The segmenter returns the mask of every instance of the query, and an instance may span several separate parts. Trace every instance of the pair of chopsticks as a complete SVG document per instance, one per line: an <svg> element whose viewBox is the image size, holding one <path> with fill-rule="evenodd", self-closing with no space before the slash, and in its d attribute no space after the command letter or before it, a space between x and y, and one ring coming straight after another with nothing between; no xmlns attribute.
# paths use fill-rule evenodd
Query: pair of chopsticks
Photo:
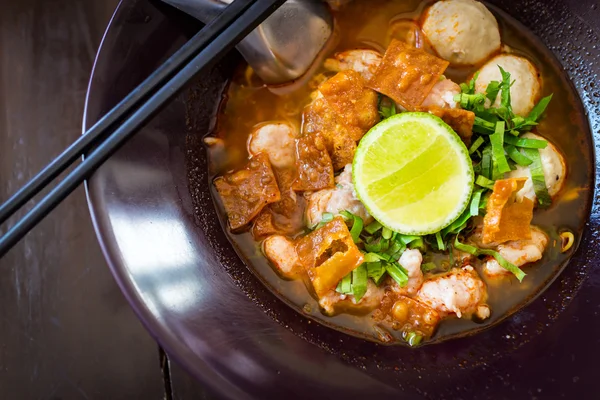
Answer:
<svg viewBox="0 0 600 400"><path fill-rule="evenodd" d="M105 161L113 154L164 106L178 94L191 79L214 65L242 39L277 9L286 0L235 0L217 18L207 25L191 39L150 76L68 148L7 201L0 206L0 224L5 223L11 216L82 156L86 158L80 163L27 213L0 238L0 258L5 254L63 200L84 181Z"/></svg>

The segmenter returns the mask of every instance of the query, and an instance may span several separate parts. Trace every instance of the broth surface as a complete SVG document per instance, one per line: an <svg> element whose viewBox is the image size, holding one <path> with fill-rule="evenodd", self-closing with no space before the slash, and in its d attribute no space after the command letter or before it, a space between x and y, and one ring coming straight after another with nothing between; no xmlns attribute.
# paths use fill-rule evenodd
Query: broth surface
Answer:
<svg viewBox="0 0 600 400"><path fill-rule="evenodd" d="M542 95L555 94L545 116L537 129L541 135L550 139L564 155L569 167L564 187L549 209L535 211L533 223L549 234L550 240L542 260L525 267L527 277L521 284L511 275L496 281L487 281L485 275L481 276L488 286L488 303L493 311L491 317L482 323L461 319L444 320L429 343L475 332L496 323L524 305L542 291L564 267L579 241L587 217L585 203L590 190L587 162L578 162L585 152L581 151L587 130L587 123L577 94L548 49L510 17L488 5L497 18L501 31L503 45L509 47L513 53L525 55L538 67L543 82ZM301 124L302 112L317 84L313 80L284 96L277 96L263 86L256 77L247 73L246 65L241 65L230 84L219 115L215 136L225 140L226 153L209 150L211 178L241 166L247 161L247 138L254 125L268 121L286 120L299 128ZM320 312L317 301L309 296L303 282L282 280L268 263L250 233L234 234L228 231L228 236L250 269L280 298L301 313L333 328L371 340L378 340L369 317L344 314L328 317ZM430 2L414 0L404 1L371 0L352 2L336 15L340 41L330 53L359 48L371 48L383 52L389 41L387 26L399 19L416 19ZM576 244L569 252L561 254L558 233L564 230L575 232ZM456 82L464 82L478 67L450 68L444 74ZM216 203L222 209L218 194L211 188Z"/></svg>

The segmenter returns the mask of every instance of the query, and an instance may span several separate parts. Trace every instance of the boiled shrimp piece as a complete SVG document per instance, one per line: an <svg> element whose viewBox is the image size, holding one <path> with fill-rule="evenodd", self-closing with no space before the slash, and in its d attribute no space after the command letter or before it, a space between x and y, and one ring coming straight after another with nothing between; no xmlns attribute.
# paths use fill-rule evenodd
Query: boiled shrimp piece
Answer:
<svg viewBox="0 0 600 400"><path fill-rule="evenodd" d="M481 280L472 266L469 265L459 269L454 269L447 274L435 276L425 281L416 295L416 300L423 302L435 310L442 315L455 314L460 318L464 315L475 314L481 318L489 317L489 309L484 303L487 297L487 290L483 281Z"/></svg>
<svg viewBox="0 0 600 400"><path fill-rule="evenodd" d="M548 237L543 231L533 225L531 228L531 239L506 242L497 246L497 250L506 260L519 267L529 263L537 261L541 259L548 242ZM490 277L497 277L511 274L508 270L504 269L495 259L489 259L485 264L483 270L486 275Z"/></svg>
<svg viewBox="0 0 600 400"><path fill-rule="evenodd" d="M458 103L454 99L455 95L462 93L459 85L449 79L443 79L435 84L430 92L422 104L423 107L458 108Z"/></svg>
<svg viewBox="0 0 600 400"><path fill-rule="evenodd" d="M308 227L313 227L321 221L324 213L338 214L342 211L346 210L362 218L365 223L371 222L372 218L358 198L352 183L352 167L349 163L344 169L342 173L335 178L336 186L334 189L326 189L315 192L307 196L308 203L305 215Z"/></svg>
<svg viewBox="0 0 600 400"><path fill-rule="evenodd" d="M378 51L363 49L351 50L338 53L332 58L328 58L324 63L325 68L331 71L338 72L349 70L353 70L361 75L365 81L370 80L377 69L382 59L382 55Z"/></svg>
<svg viewBox="0 0 600 400"><path fill-rule="evenodd" d="M475 88L477 93L485 93L488 86L491 81L496 81L501 82L502 78L499 66L511 74L511 80L515 82L511 87L511 106L515 114L524 117L528 115L533 108L541 93L541 84L538 72L536 68L530 61L523 57L509 54L503 54L493 58L489 61L480 69ZM496 107L500 106L501 97L499 93L493 106ZM488 101L488 106L492 103Z"/></svg>
<svg viewBox="0 0 600 400"><path fill-rule="evenodd" d="M521 136L521 137L533 139L545 140L549 143L546 148L540 150L540 154L545 181L550 196L554 196L560 191L564 184L566 173L566 163L564 158L560 151L551 143L546 139L530 132ZM517 166L515 170L506 174L506 178L527 178L525 185L517 194L518 201L524 197L534 200L536 199L530 168L527 166Z"/></svg>
<svg viewBox="0 0 600 400"><path fill-rule="evenodd" d="M398 261L401 266L408 272L408 281L407 286L401 287L394 281L392 288L394 291L400 294L410 296L414 296L422 286L424 279L421 267L423 259L419 250L415 249L406 249L403 253Z"/></svg>
<svg viewBox="0 0 600 400"><path fill-rule="evenodd" d="M261 153L266 153L273 168L285 168L294 167L296 158L295 151L295 146L296 130L290 124L281 122L279 123L269 123L258 126L251 134L248 141L248 148L249 154L254 155Z"/></svg>
<svg viewBox="0 0 600 400"><path fill-rule="evenodd" d="M482 62L500 48L501 42L498 24L492 13L479 1L469 0L448 0L437 2L430 7L426 13L422 28L425 35L439 56L455 65L474 65Z"/></svg>
<svg viewBox="0 0 600 400"><path fill-rule="evenodd" d="M326 314L331 315L338 312L361 313L369 312L379 307L384 295L384 289L377 287L370 279L367 284L367 290L359 302L351 295L343 295L333 290L329 293L319 299L319 304Z"/></svg>
<svg viewBox="0 0 600 400"><path fill-rule="evenodd" d="M264 254L276 269L276 271L282 276L291 279L295 278L298 273L297 269L299 264L299 259L293 242L285 237L280 235L273 235L264 240L263 245L262 244Z"/></svg>

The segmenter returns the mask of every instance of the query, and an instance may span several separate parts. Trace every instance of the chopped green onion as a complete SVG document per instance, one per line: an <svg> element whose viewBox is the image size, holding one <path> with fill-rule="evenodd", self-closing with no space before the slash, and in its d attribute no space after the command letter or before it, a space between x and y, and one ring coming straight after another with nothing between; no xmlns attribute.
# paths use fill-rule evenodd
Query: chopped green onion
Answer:
<svg viewBox="0 0 600 400"><path fill-rule="evenodd" d="M481 199L482 194L484 190L485 189L478 189L473 192L472 198L471 200L469 212L471 216L478 216L479 214L479 207Z"/></svg>
<svg viewBox="0 0 600 400"><path fill-rule="evenodd" d="M503 174L511 170L506 159L504 152L504 141L505 121L500 121L496 123L495 133L490 136L490 140L492 147L492 155L494 162L497 167L500 174Z"/></svg>
<svg viewBox="0 0 600 400"><path fill-rule="evenodd" d="M427 262L429 263L423 263L421 266L421 271L424 273L426 273L436 269L437 267L437 265L436 264L432 262Z"/></svg>
<svg viewBox="0 0 600 400"><path fill-rule="evenodd" d="M371 263L378 262L384 259L383 257L376 253L367 253L365 254L364 255L364 262L367 263Z"/></svg>
<svg viewBox="0 0 600 400"><path fill-rule="evenodd" d="M553 96L553 94L550 95L541 99L535 106L532 110L527 117L527 120L535 122L537 122L545 111L551 100Z"/></svg>
<svg viewBox="0 0 600 400"><path fill-rule="evenodd" d="M494 181L491 180L487 178L482 175L478 175L476 179L475 184L484 188L488 188L487 189L493 190L494 185Z"/></svg>
<svg viewBox="0 0 600 400"><path fill-rule="evenodd" d="M547 188L540 154L538 149L525 148L523 150L528 158L533 161L529 167L536 196L540 207L546 208L553 204Z"/></svg>
<svg viewBox="0 0 600 400"><path fill-rule="evenodd" d="M480 133L485 134L493 133L495 128L495 123L493 122L488 121L478 116L476 116L474 122L474 130L475 130ZM475 129L475 127L478 127L482 129Z"/></svg>
<svg viewBox="0 0 600 400"><path fill-rule="evenodd" d="M359 302L367 291L367 269L364 263L352 271L352 292L356 302Z"/></svg>
<svg viewBox="0 0 600 400"><path fill-rule="evenodd" d="M505 259L497 252L492 250L486 249L478 249L477 247L469 245L462 243L458 240L458 235L455 236L454 246L457 250L465 252L475 256L484 255L488 255L494 257L502 267L511 272L521 282L526 274L519 268Z"/></svg>
<svg viewBox="0 0 600 400"><path fill-rule="evenodd" d="M425 243L423 240L423 238L419 237L419 238L411 242L409 245L410 248L413 249L425 250Z"/></svg>
<svg viewBox="0 0 600 400"><path fill-rule="evenodd" d="M423 337L415 332L409 332L406 336L405 341L412 347L418 346L421 342L423 338Z"/></svg>
<svg viewBox="0 0 600 400"><path fill-rule="evenodd" d="M436 240L438 249L442 251L446 249L446 247L442 239L441 232L438 231L435 235Z"/></svg>
<svg viewBox="0 0 600 400"><path fill-rule="evenodd" d="M533 160L531 160L521 153L515 146L511 145L506 145L505 149L509 157L517 164L521 166L527 166L531 164Z"/></svg>
<svg viewBox="0 0 600 400"><path fill-rule="evenodd" d="M526 148L543 149L547 147L547 141L538 139L522 138L518 138L509 136L505 138L505 143L519 147Z"/></svg>
<svg viewBox="0 0 600 400"><path fill-rule="evenodd" d="M364 224L362 218L348 211L341 211L340 213L345 219L353 221L351 230L350 232L354 242L356 243L360 243L360 235L363 229Z"/></svg>
<svg viewBox="0 0 600 400"><path fill-rule="evenodd" d="M456 220L450 225L442 230L442 237L445 237L444 238L449 234L458 233L471 217L472 216L470 210L471 209L467 209Z"/></svg>
<svg viewBox="0 0 600 400"><path fill-rule="evenodd" d="M390 247L387 251L386 253L393 256L405 250L406 246L401 242L397 241L392 241Z"/></svg>
<svg viewBox="0 0 600 400"><path fill-rule="evenodd" d="M382 118L382 119L386 119L396 114L397 113L396 106L395 102L388 97L386 96L380 95L379 100L379 113Z"/></svg>
<svg viewBox="0 0 600 400"><path fill-rule="evenodd" d="M326 212L322 214L322 218L321 221L324 222L329 222L333 220L334 218L334 214L327 212Z"/></svg>
<svg viewBox="0 0 600 400"><path fill-rule="evenodd" d="M399 264L395 262L396 263L386 263L385 268L388 274L397 282L400 287L405 287L408 282L408 275L406 270Z"/></svg>
<svg viewBox="0 0 600 400"><path fill-rule="evenodd" d="M483 150L482 154L481 169L481 175L487 178L492 178L493 169L492 164L492 147L490 146L486 146Z"/></svg>
<svg viewBox="0 0 600 400"><path fill-rule="evenodd" d="M382 232L382 237L385 239L391 239L393 231L386 227L383 227Z"/></svg>
<svg viewBox="0 0 600 400"><path fill-rule="evenodd" d="M469 150L469 154L472 154L476 152L479 147L483 144L484 144L484 140L483 137L479 136L471 146Z"/></svg>
<svg viewBox="0 0 600 400"><path fill-rule="evenodd" d="M479 71L474 74L474 75L472 79L468 83L463 83L460 85L462 93L469 94L474 94L475 92L476 81L477 81L480 72Z"/></svg>
<svg viewBox="0 0 600 400"><path fill-rule="evenodd" d="M343 294L350 294L352 291L352 276L350 272L349 274L344 277L338 284L337 288L336 289L337 292Z"/></svg>
<svg viewBox="0 0 600 400"><path fill-rule="evenodd" d="M382 224L375 220L364 228L364 230L368 233L372 235L382 228Z"/></svg>
<svg viewBox="0 0 600 400"><path fill-rule="evenodd" d="M419 239L421 238L420 236L404 235L399 235L399 239L403 244L407 245L414 241Z"/></svg>
<svg viewBox="0 0 600 400"><path fill-rule="evenodd" d="M491 81L488 85L486 91L486 97L490 100L492 104L494 103L500 91L500 87L501 83L497 81Z"/></svg>
<svg viewBox="0 0 600 400"><path fill-rule="evenodd" d="M479 249L478 255L486 255L494 257L499 264L501 266L505 269L509 271L521 282L526 275L521 269L508 261L499 253L495 251L488 249Z"/></svg>
<svg viewBox="0 0 600 400"><path fill-rule="evenodd" d="M372 279L375 283L378 286L381 282L386 273L386 271L382 264L382 262L373 262L371 263L367 263L367 273L368 277Z"/></svg>

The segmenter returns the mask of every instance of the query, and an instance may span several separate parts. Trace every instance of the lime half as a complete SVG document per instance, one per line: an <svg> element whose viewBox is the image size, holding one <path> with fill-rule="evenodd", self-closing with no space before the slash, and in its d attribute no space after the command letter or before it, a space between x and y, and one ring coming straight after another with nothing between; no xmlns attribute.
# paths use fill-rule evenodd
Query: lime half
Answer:
<svg viewBox="0 0 600 400"><path fill-rule="evenodd" d="M461 139L442 119L428 113L416 112L406 112L391 117L376 125L360 141L353 163L353 180L358 196L372 216L389 229L403 234L422 235L434 233L446 227L459 217L468 205L473 187L474 175L472 164L468 151Z"/></svg>

